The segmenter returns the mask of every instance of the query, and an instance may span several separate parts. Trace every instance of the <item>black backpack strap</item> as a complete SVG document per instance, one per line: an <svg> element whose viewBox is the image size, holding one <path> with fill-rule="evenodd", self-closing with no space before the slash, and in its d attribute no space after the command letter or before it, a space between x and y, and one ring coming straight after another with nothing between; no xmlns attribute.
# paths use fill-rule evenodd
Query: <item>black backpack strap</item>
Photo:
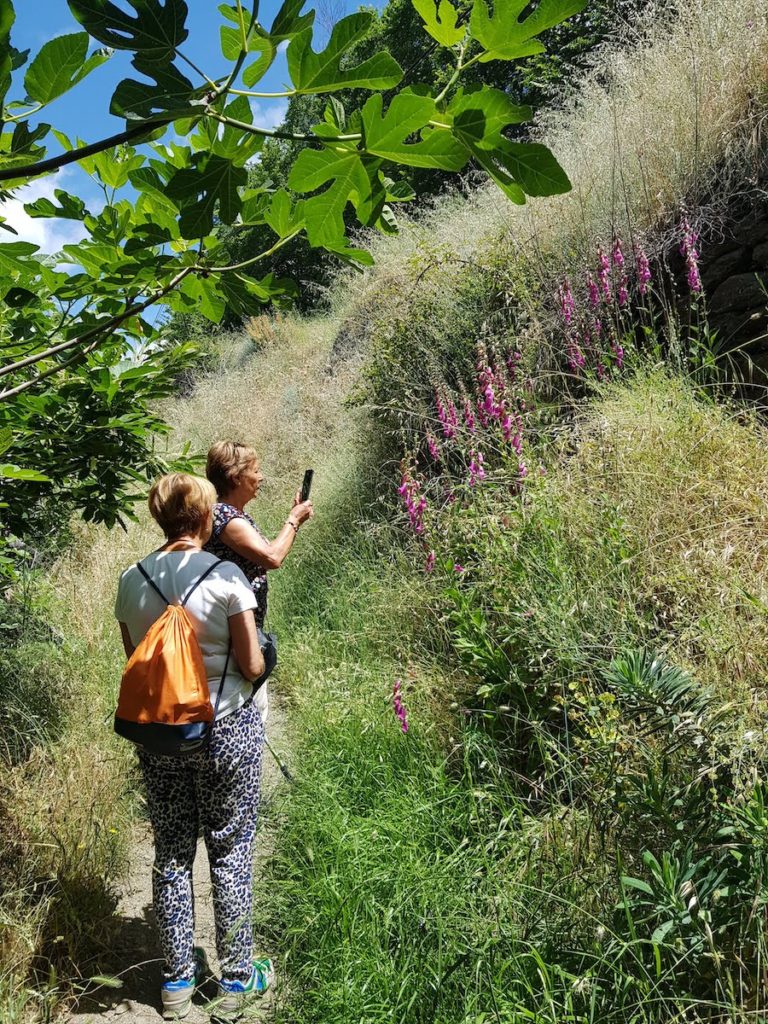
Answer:
<svg viewBox="0 0 768 1024"><path fill-rule="evenodd" d="M171 604L156 584L149 575L141 563L137 561L136 565L139 571L144 578L156 592L165 603L167 605Z"/></svg>
<svg viewBox="0 0 768 1024"><path fill-rule="evenodd" d="M232 648L230 643L228 649L223 672L221 678L214 709L214 723L218 712L219 705L224 689Z"/></svg>
<svg viewBox="0 0 768 1024"><path fill-rule="evenodd" d="M192 586L181 601L181 607L184 607L189 599L197 588L218 565L222 564L223 560L219 559L207 568L205 571Z"/></svg>

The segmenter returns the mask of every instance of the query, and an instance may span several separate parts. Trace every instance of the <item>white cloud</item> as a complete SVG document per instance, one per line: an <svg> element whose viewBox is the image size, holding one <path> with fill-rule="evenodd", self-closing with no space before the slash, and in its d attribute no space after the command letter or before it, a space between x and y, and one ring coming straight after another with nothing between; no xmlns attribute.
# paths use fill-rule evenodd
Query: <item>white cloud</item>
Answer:
<svg viewBox="0 0 768 1024"><path fill-rule="evenodd" d="M286 115L288 108L288 99L283 99L267 102L261 102L256 99L251 99L251 106L254 122L257 126L270 129L277 128L283 121Z"/></svg>
<svg viewBox="0 0 768 1024"><path fill-rule="evenodd" d="M66 244L75 243L83 239L87 233L81 222L54 218L33 218L24 209L24 205L41 198L48 198L55 202L54 195L55 189L64 187L61 180L67 175L60 172L55 178L47 178L37 182L33 182L17 190L12 197L0 205L0 213L5 219L6 223L15 229L17 233L15 237L6 232L2 232L2 241L18 240L30 242L38 246L43 253L56 253Z"/></svg>

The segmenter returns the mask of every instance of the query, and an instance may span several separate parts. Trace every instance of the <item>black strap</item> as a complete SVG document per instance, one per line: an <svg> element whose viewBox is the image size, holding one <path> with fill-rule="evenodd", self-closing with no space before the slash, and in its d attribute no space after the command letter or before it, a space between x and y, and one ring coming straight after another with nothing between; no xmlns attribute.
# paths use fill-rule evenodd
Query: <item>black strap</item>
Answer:
<svg viewBox="0 0 768 1024"><path fill-rule="evenodd" d="M136 563L138 569L144 578L156 592L165 603L167 605L171 604L159 588L146 571L140 561Z"/></svg>
<svg viewBox="0 0 768 1024"><path fill-rule="evenodd" d="M222 694L224 689L232 647L231 649L231 642L228 649L223 672L221 678L218 692L214 708L214 722L215 722Z"/></svg>
<svg viewBox="0 0 768 1024"><path fill-rule="evenodd" d="M208 567L187 592L183 599L180 602L180 606L184 607L196 589L207 577L223 560L218 560ZM136 565L143 577L150 585L167 605L171 603L165 596L144 568L140 561Z"/></svg>
<svg viewBox="0 0 768 1024"><path fill-rule="evenodd" d="M205 571L192 586L181 601L181 607L184 607L189 599L197 588L218 565L222 564L223 560L219 559L207 568Z"/></svg>

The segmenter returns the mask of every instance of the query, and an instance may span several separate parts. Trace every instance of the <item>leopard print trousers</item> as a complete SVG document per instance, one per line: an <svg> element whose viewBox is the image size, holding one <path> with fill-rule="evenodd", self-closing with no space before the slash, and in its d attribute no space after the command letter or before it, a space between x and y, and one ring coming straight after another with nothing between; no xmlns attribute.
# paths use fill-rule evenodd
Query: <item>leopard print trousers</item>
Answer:
<svg viewBox="0 0 768 1024"><path fill-rule="evenodd" d="M253 701L214 723L208 749L184 758L138 751L154 838L153 905L164 960L163 981L193 979L194 905L192 870L200 827L206 844L210 863L217 949L223 979L247 982L251 975L252 947L252 888L253 842L257 823L264 729L258 709Z"/></svg>

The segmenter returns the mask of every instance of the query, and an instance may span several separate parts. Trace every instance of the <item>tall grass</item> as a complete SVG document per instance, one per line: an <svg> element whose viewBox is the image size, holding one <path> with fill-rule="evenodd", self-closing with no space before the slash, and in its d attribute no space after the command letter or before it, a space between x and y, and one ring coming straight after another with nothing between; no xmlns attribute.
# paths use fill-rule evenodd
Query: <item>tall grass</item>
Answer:
<svg viewBox="0 0 768 1024"><path fill-rule="evenodd" d="M757 675L735 679L731 667L765 642L764 587L758 554L764 513L759 497L765 448L762 428L705 403L681 382L654 373L608 391L580 420L575 447L556 446L545 454L550 469L515 514L500 490L455 511L461 522L447 525L444 543L463 543L461 593L485 614L493 642L506 653L506 690L486 687L482 659L456 657L477 644L462 617L448 616L455 584L408 565L396 536L370 513L360 520L357 490L341 489L333 498L337 513L313 534L312 550L294 570L276 608L296 735L296 775L268 884L262 887L261 920L292 983L281 1012L285 1021L461 1021L634 1022L746 1020L765 1000L759 979L739 966L765 951L765 935L750 912L750 886L761 887L760 859L713 890L709 873L732 865L727 834L738 849L761 849L761 826L746 840L755 774L765 757L765 738L751 711L761 687ZM641 665L635 695L607 681L624 653L636 647L664 653L691 675ZM410 728L404 735L392 706L392 686L402 678ZM723 517L708 515L705 494L723 504ZM730 579L721 572L721 553L733 560ZM742 592L751 591L753 612L745 617ZM716 639L701 625L717 615ZM686 915L694 891L701 910ZM749 525L731 504L750 509ZM643 705L645 686L659 707ZM635 890L621 876L638 877Z"/></svg>
<svg viewBox="0 0 768 1024"><path fill-rule="evenodd" d="M54 564L25 576L0 617L7 643L1 655L4 728L0 793L0 1017L5 1024L19 1024L25 1012L46 1012L83 979L115 966L112 952L121 924L116 912L118 888L130 854L139 787L130 748L112 735L111 722L124 658L112 612L120 570L158 545L162 539L140 501L138 521L123 531L73 524L71 543ZM176 451L189 441L202 462L212 440L231 436L252 443L260 453L268 482L255 514L267 531L283 521L303 473L332 443L338 450L335 472L345 473L343 438L355 434L354 416L343 408L341 397L349 385L343 369L333 377L324 373L330 341L328 327L317 322L307 329L299 320L287 320L268 346L247 337L229 339L220 356L220 369L198 382L193 398L169 403L164 411L177 430L167 444ZM336 483L320 472L315 483L318 520L322 518L323 494Z"/></svg>
<svg viewBox="0 0 768 1024"><path fill-rule="evenodd" d="M766 72L768 68L768 20L761 0L690 0L674 14L650 11L641 23L617 27L615 38L595 54L592 72L574 86L573 95L541 116L534 133L550 146L569 174L574 189L564 196L535 200L520 208L506 200L495 187L485 186L445 198L413 220L404 217L399 238L372 241L376 264L349 295L349 281L340 279L335 301L345 317L346 329L364 348L373 337L386 339L400 326L419 343L430 336L430 319L420 311L435 302L446 320L451 304L461 305L466 276L481 274L493 283L500 307L521 308L516 329L535 343L549 362L546 323L539 323L543 298L554 293L559 278L590 263L597 242L608 248L614 234L661 254L685 203L689 217L715 239L735 207L751 194L759 196L765 165ZM488 314L480 313L474 328L479 333Z"/></svg>

